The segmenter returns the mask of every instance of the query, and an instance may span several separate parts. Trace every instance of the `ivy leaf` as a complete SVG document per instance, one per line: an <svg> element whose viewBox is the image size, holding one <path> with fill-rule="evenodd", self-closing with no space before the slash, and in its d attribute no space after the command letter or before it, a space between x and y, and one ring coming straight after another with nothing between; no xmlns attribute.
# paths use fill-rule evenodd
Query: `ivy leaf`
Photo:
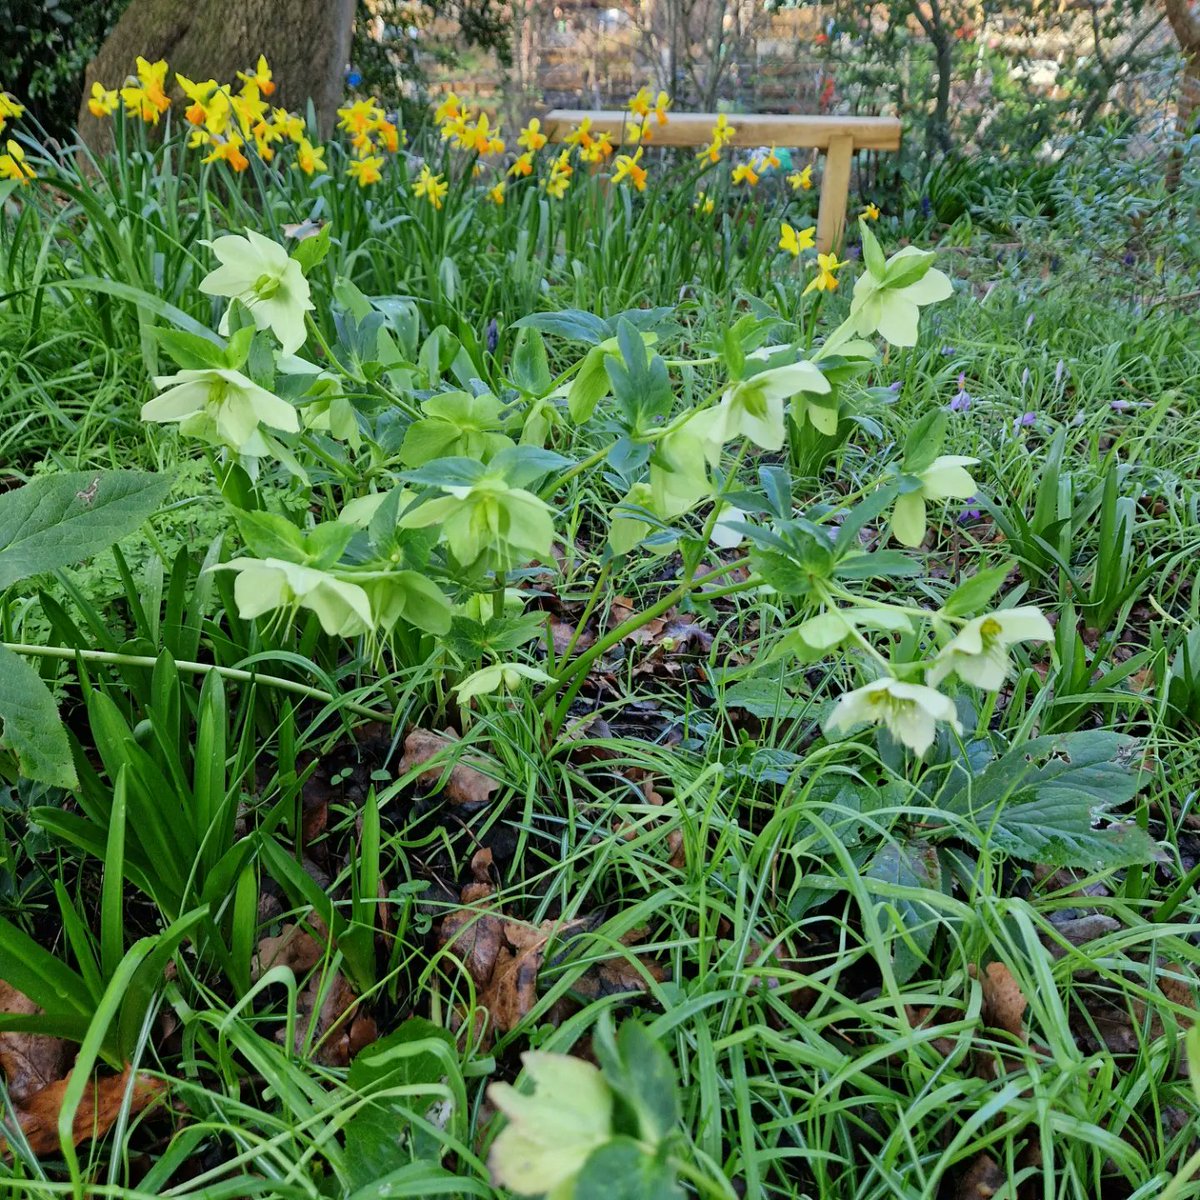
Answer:
<svg viewBox="0 0 1200 1200"><path fill-rule="evenodd" d="M51 693L35 669L20 656L0 645L0 742L15 754L20 773L28 779L66 789L75 789L78 785L68 737Z"/></svg>
<svg viewBox="0 0 1200 1200"><path fill-rule="evenodd" d="M26 578L73 564L111 546L135 530L160 507L173 481L170 475L136 471L64 472L43 476L21 488L0 496L0 591Z"/></svg>

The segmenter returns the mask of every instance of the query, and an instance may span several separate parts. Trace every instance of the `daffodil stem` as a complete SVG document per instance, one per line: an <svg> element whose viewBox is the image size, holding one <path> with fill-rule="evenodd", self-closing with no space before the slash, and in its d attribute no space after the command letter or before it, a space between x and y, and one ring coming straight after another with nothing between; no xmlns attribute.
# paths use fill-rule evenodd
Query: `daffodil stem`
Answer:
<svg viewBox="0 0 1200 1200"><path fill-rule="evenodd" d="M327 691L284 678L242 669L185 660L176 660L174 665L181 673L202 675L212 672L232 681L265 686L331 704L368 719L389 723L393 714L347 700ZM153 668L158 661L155 657L62 647L0 642L0 646L19 655L73 661L78 658L84 661L119 666Z"/></svg>

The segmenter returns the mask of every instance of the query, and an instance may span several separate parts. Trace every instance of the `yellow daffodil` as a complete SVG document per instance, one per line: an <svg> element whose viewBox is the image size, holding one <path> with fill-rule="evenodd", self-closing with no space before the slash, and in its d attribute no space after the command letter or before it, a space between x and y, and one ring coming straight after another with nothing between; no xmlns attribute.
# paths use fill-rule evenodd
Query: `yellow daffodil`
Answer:
<svg viewBox="0 0 1200 1200"><path fill-rule="evenodd" d="M570 146L577 146L583 151L590 149L593 139L591 132L592 120L588 117L584 117L576 127L570 131L565 139L566 144Z"/></svg>
<svg viewBox="0 0 1200 1200"><path fill-rule="evenodd" d="M379 182L382 178L381 169L385 160L380 156L369 156L349 162L347 169L347 175L356 181L361 188Z"/></svg>
<svg viewBox="0 0 1200 1200"><path fill-rule="evenodd" d="M311 176L314 172L327 170L324 160L325 147L321 146L314 146L306 137L301 139L298 149L294 166L305 174Z"/></svg>
<svg viewBox="0 0 1200 1200"><path fill-rule="evenodd" d="M413 185L413 192L415 196L426 199L431 206L436 210L442 207L443 200L449 189L449 184L443 180L441 174L434 174L427 165L423 165L417 179Z"/></svg>
<svg viewBox="0 0 1200 1200"><path fill-rule="evenodd" d="M0 133L5 129L8 119L18 119L24 114L25 108L9 93L0 91Z"/></svg>
<svg viewBox="0 0 1200 1200"><path fill-rule="evenodd" d="M299 145L305 138L306 125L304 119L297 114L294 114L283 108L275 108L272 113L272 123L277 130L295 144Z"/></svg>
<svg viewBox="0 0 1200 1200"><path fill-rule="evenodd" d="M238 78L248 85L252 85L260 95L271 96L274 92L276 86L272 79L272 74L264 55L260 54L255 69L251 72L238 72Z"/></svg>
<svg viewBox="0 0 1200 1200"><path fill-rule="evenodd" d="M338 128L353 136L368 133L376 127L383 114L376 102L372 99L356 101L345 107L337 109Z"/></svg>
<svg viewBox="0 0 1200 1200"><path fill-rule="evenodd" d="M547 144L547 136L541 132L541 124L539 119L534 116L521 131L517 140L518 144L526 150L532 152L539 150Z"/></svg>
<svg viewBox="0 0 1200 1200"><path fill-rule="evenodd" d="M832 291L839 287L835 272L845 266L847 262L838 260L835 253L818 254L818 273L809 283L804 290L805 295L812 291Z"/></svg>
<svg viewBox="0 0 1200 1200"><path fill-rule="evenodd" d="M564 197L573 174L573 169L569 160L569 150L563 150L552 165L550 176L545 182L545 190L552 198L560 200Z"/></svg>
<svg viewBox="0 0 1200 1200"><path fill-rule="evenodd" d="M815 244L815 225L798 231L787 222L782 222L781 227L781 235L779 243L779 248L788 252L794 257L798 257L802 250L812 248Z"/></svg>
<svg viewBox="0 0 1200 1200"><path fill-rule="evenodd" d="M812 178L813 166L809 164L799 171L793 173L787 177L788 181L793 191L809 190L813 187Z"/></svg>
<svg viewBox="0 0 1200 1200"><path fill-rule="evenodd" d="M666 92L660 90L655 98L654 107L654 113L657 123L661 126L667 124L669 119L667 115L667 111L672 101Z"/></svg>
<svg viewBox="0 0 1200 1200"><path fill-rule="evenodd" d="M456 120L460 115L460 98L451 90L435 110L434 117L434 122L439 125Z"/></svg>
<svg viewBox="0 0 1200 1200"><path fill-rule="evenodd" d="M497 206L502 206L505 201L506 183L502 180L491 187L487 193L488 199Z"/></svg>
<svg viewBox="0 0 1200 1200"><path fill-rule="evenodd" d="M777 168L780 166L780 160L777 154L774 146L771 146L766 156L759 165L760 171L766 167Z"/></svg>
<svg viewBox="0 0 1200 1200"><path fill-rule="evenodd" d="M708 196L706 192L702 191L697 194L692 208L704 215L710 214L714 211L715 203L712 197Z"/></svg>
<svg viewBox="0 0 1200 1200"><path fill-rule="evenodd" d="M499 126L495 130L491 130L489 119L486 113L481 113L475 125L466 130L466 147L479 155L504 153L505 143L499 136Z"/></svg>
<svg viewBox="0 0 1200 1200"><path fill-rule="evenodd" d="M649 116L652 109L650 88L642 86L630 100L627 106L630 112L636 116L643 119Z"/></svg>
<svg viewBox="0 0 1200 1200"><path fill-rule="evenodd" d="M0 179L13 179L25 187L36 175L32 168L28 165L24 151L18 143L10 139L6 144L7 153L0 155Z"/></svg>
<svg viewBox="0 0 1200 1200"><path fill-rule="evenodd" d="M755 160L735 166L731 175L731 182L736 185L744 183L751 187L756 186L759 181L758 171L762 165Z"/></svg>
<svg viewBox="0 0 1200 1200"><path fill-rule="evenodd" d="M245 84L239 93L230 97L230 102L233 113L236 117L243 136L250 136L255 127L267 121L269 114L269 106L261 97L256 87L251 84Z"/></svg>
<svg viewBox="0 0 1200 1200"><path fill-rule="evenodd" d="M212 79L198 83L176 72L176 81L190 102L185 112L185 118L192 125L201 126L206 124L208 117L207 101L218 86L216 81Z"/></svg>
<svg viewBox="0 0 1200 1200"><path fill-rule="evenodd" d="M860 215L863 219L874 221L878 220L880 216L880 209L873 203L868 203L863 208Z"/></svg>
<svg viewBox="0 0 1200 1200"><path fill-rule="evenodd" d="M594 164L603 162L614 153L614 147L612 143L611 136L608 132L602 132L594 138L590 147L585 150L581 150L581 156L586 162Z"/></svg>
<svg viewBox="0 0 1200 1200"><path fill-rule="evenodd" d="M242 151L244 140L236 131L230 131L224 138L212 139L213 150L201 160L205 163L211 163L215 161L223 161L235 171L240 173L248 168L249 162Z"/></svg>
<svg viewBox="0 0 1200 1200"><path fill-rule="evenodd" d="M167 66L166 60L160 60L152 64L139 55L136 62L138 84L125 86L119 91L127 113L132 116L137 116L145 122L157 124L160 115L170 107L170 101L163 90Z"/></svg>
<svg viewBox="0 0 1200 1200"><path fill-rule="evenodd" d="M518 156L508 170L508 174L514 177L530 176L533 172L533 151L528 151Z"/></svg>
<svg viewBox="0 0 1200 1200"><path fill-rule="evenodd" d="M644 150L640 146L633 156L624 154L618 155L614 161L613 183L620 184L627 180L639 191L644 191L646 186L647 172L639 163Z"/></svg>
<svg viewBox="0 0 1200 1200"><path fill-rule="evenodd" d="M101 119L112 115L119 103L118 92L114 89L107 89L98 81L93 83L90 96L87 103L89 111L94 117ZM4 121L0 115L0 130L3 129Z"/></svg>
<svg viewBox="0 0 1200 1200"><path fill-rule="evenodd" d="M377 123L376 131L385 149L392 154L398 153L402 139L402 133L395 124L389 120L383 119Z"/></svg>

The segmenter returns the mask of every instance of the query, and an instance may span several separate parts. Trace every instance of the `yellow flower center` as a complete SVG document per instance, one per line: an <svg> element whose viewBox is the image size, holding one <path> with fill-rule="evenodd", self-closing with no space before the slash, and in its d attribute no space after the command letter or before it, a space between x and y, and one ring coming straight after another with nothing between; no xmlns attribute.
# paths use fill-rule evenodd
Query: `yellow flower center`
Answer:
<svg viewBox="0 0 1200 1200"><path fill-rule="evenodd" d="M980 627L980 632L984 639L990 639L994 638L1001 633L1002 627L998 621L993 617L989 617L983 621Z"/></svg>
<svg viewBox="0 0 1200 1200"><path fill-rule="evenodd" d="M264 273L258 278L253 286L253 290L257 298L261 300L267 300L274 296L279 289L280 281L277 277Z"/></svg>

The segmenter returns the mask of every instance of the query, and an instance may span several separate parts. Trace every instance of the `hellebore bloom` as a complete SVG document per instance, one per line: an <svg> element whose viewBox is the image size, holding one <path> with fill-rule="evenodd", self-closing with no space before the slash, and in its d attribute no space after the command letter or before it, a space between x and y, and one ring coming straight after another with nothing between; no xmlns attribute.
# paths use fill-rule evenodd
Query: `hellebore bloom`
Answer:
<svg viewBox="0 0 1200 1200"><path fill-rule="evenodd" d="M260 387L238 371L226 368L180 370L175 376L156 377L155 383L162 393L142 406L142 420L160 423L180 422L183 433L204 436L214 432L218 441L237 451L242 451L257 432L260 423L281 431L295 433L300 427L297 411L292 405Z"/></svg>
<svg viewBox="0 0 1200 1200"><path fill-rule="evenodd" d="M270 328L279 341L285 354L294 354L306 340L305 313L313 308L309 286L299 262L289 257L284 247L248 229L246 236L226 235L211 242L212 250L222 265L207 275L200 283L200 290L209 295L228 297L239 300L249 311L258 330ZM229 316L228 310L221 321L220 332L228 334Z"/></svg>
<svg viewBox="0 0 1200 1200"><path fill-rule="evenodd" d="M1010 667L1008 647L1026 641L1050 641L1054 632L1045 616L1035 607L1029 606L1012 609L1003 609L970 621L960 631L939 653L927 673L928 682L934 686L949 674L956 674L964 681L987 691L999 691L1008 675Z"/></svg>
<svg viewBox="0 0 1200 1200"><path fill-rule="evenodd" d="M923 755L933 742L938 722L946 722L958 733L963 732L953 702L933 688L922 685L905 683L888 676L840 696L824 724L825 733L846 730L859 724L883 724L892 736L919 755Z"/></svg>

